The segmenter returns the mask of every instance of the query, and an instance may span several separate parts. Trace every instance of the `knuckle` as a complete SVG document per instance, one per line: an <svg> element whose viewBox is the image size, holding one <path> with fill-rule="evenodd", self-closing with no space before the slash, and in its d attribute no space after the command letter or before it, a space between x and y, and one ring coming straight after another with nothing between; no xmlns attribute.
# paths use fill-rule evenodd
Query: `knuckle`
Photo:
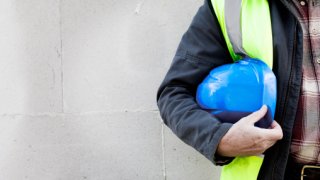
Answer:
<svg viewBox="0 0 320 180"><path fill-rule="evenodd" d="M262 143L261 142L259 149L260 151L264 151L270 147L270 143L266 141Z"/></svg>
<svg viewBox="0 0 320 180"><path fill-rule="evenodd" d="M265 139L265 137L263 135L259 134L257 134L256 139L258 142L264 141Z"/></svg>
<svg viewBox="0 0 320 180"><path fill-rule="evenodd" d="M275 141L279 140L283 138L283 134L282 133L278 133L275 135L274 136L273 140L275 140Z"/></svg>
<svg viewBox="0 0 320 180"><path fill-rule="evenodd" d="M255 150L255 154L258 154L256 155L261 154L266 150L262 148L256 148Z"/></svg>
<svg viewBox="0 0 320 180"><path fill-rule="evenodd" d="M268 143L264 143L263 146L264 151L265 150L269 148L270 146L270 144Z"/></svg>
<svg viewBox="0 0 320 180"><path fill-rule="evenodd" d="M257 154L262 154L266 151L264 150L260 150L260 152L259 150Z"/></svg>
<svg viewBox="0 0 320 180"><path fill-rule="evenodd" d="M279 139L282 139L283 137L283 133L282 130L280 134L279 132Z"/></svg>
<svg viewBox="0 0 320 180"><path fill-rule="evenodd" d="M275 140L279 140L282 139L282 135L278 135L275 139Z"/></svg>

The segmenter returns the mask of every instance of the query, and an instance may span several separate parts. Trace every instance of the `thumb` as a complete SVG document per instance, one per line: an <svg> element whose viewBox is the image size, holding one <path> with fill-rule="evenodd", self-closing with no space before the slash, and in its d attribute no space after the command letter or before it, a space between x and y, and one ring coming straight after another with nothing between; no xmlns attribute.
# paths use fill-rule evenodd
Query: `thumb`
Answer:
<svg viewBox="0 0 320 180"><path fill-rule="evenodd" d="M263 105L259 110L252 113L244 118L242 119L245 121L250 124L252 124L252 125L258 121L262 118L264 117L268 110L266 105Z"/></svg>

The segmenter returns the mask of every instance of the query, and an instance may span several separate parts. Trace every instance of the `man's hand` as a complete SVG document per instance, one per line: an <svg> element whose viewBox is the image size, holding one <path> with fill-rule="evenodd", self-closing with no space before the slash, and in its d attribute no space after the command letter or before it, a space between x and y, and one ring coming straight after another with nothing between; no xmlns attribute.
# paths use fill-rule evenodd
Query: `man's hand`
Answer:
<svg viewBox="0 0 320 180"><path fill-rule="evenodd" d="M241 119L233 125L221 140L218 146L217 153L222 156L231 157L240 156L257 155L261 154L266 150L275 144L278 140L282 139L283 135L282 129L278 123L274 120L269 129L264 129L254 126L254 123L260 120L267 112L267 108L264 104L261 109Z"/></svg>

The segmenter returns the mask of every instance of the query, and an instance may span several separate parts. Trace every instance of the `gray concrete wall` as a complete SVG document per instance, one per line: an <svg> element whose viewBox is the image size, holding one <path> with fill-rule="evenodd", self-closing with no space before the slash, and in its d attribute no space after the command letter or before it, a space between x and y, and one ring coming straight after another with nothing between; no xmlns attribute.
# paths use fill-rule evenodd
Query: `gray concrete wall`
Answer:
<svg viewBox="0 0 320 180"><path fill-rule="evenodd" d="M183 143L166 127L162 123L155 102L156 91L168 68L180 39L203 0L164 0L160 1L138 0L0 0L0 68L1 72L0 99L0 179L11 180L31 179L36 180L76 180L80 179L105 180L211 180L219 178L219 169L191 148Z"/></svg>

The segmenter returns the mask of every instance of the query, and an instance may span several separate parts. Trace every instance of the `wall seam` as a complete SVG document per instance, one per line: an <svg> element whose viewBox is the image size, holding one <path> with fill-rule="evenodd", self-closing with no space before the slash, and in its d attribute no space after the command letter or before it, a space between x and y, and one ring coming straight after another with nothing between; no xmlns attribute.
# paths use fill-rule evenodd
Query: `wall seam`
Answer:
<svg viewBox="0 0 320 180"><path fill-rule="evenodd" d="M2 117L6 117L23 116L54 116L69 115L73 116L72 115L76 116L76 115L80 116L87 115L103 115L107 114L124 113L148 113L159 114L159 112L157 111L127 111L116 110L112 111L95 111L77 112L62 112L64 113L58 112L51 112L33 113L0 113L0 118Z"/></svg>
<svg viewBox="0 0 320 180"><path fill-rule="evenodd" d="M59 0L59 29L60 33L59 31L60 37L60 60L61 76L61 110L63 114L64 112L64 75L63 71L64 73L63 58L63 42L62 37L63 39L62 32L62 0Z"/></svg>
<svg viewBox="0 0 320 180"><path fill-rule="evenodd" d="M162 121L161 126L161 131L162 147L162 164L163 162L162 166L163 176L164 180L165 180L167 179L166 172L165 156L165 143L164 128L164 124Z"/></svg>

